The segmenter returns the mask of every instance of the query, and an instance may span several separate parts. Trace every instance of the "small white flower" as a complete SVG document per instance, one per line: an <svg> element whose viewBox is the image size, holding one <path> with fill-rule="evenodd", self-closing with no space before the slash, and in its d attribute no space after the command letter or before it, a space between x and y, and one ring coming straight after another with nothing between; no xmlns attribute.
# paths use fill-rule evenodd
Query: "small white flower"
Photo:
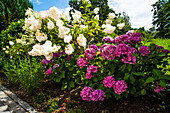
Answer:
<svg viewBox="0 0 170 113"><path fill-rule="evenodd" d="M68 44L65 48L65 53L69 55L71 55L74 51L74 50L71 44Z"/></svg>
<svg viewBox="0 0 170 113"><path fill-rule="evenodd" d="M10 53L8 52L10 51L5 51L6 54Z"/></svg>
<svg viewBox="0 0 170 113"><path fill-rule="evenodd" d="M97 14L99 11L99 7L97 7L94 9L94 13Z"/></svg>
<svg viewBox="0 0 170 113"><path fill-rule="evenodd" d="M9 45L13 45L14 43L15 42L9 41Z"/></svg>
<svg viewBox="0 0 170 113"><path fill-rule="evenodd" d="M117 26L120 30L121 29L125 26L125 23L119 23L121 24L117 24Z"/></svg>
<svg viewBox="0 0 170 113"><path fill-rule="evenodd" d="M115 14L113 13L109 13L109 19L114 19L115 18Z"/></svg>
<svg viewBox="0 0 170 113"><path fill-rule="evenodd" d="M53 53L51 53L45 56L46 60L51 60L53 57Z"/></svg>
<svg viewBox="0 0 170 113"><path fill-rule="evenodd" d="M71 39L72 41L72 36L70 35L65 35L64 40L65 43L70 43Z"/></svg>
<svg viewBox="0 0 170 113"><path fill-rule="evenodd" d="M7 48L3 48L1 49L5 51L6 49Z"/></svg>
<svg viewBox="0 0 170 113"><path fill-rule="evenodd" d="M81 28L83 29L88 28L88 26L82 25L80 25L80 29Z"/></svg>
<svg viewBox="0 0 170 113"><path fill-rule="evenodd" d="M36 33L35 32L36 38L39 42L47 40L47 35L43 33L40 33L40 31L38 29Z"/></svg>
<svg viewBox="0 0 170 113"><path fill-rule="evenodd" d="M94 18L94 19L99 20L99 15L96 15Z"/></svg>
<svg viewBox="0 0 170 113"><path fill-rule="evenodd" d="M13 57L14 56L10 56L11 60Z"/></svg>

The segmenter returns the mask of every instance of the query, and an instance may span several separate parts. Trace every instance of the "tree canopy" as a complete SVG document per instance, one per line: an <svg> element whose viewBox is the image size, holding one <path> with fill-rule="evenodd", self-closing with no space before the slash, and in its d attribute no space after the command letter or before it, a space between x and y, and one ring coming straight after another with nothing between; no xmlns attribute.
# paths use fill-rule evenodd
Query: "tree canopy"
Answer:
<svg viewBox="0 0 170 113"><path fill-rule="evenodd" d="M9 24L14 21L18 21L20 19L25 18L25 13L26 9L30 8L34 8L33 7L32 3L28 0L0 0L0 32L2 29L6 29Z"/></svg>

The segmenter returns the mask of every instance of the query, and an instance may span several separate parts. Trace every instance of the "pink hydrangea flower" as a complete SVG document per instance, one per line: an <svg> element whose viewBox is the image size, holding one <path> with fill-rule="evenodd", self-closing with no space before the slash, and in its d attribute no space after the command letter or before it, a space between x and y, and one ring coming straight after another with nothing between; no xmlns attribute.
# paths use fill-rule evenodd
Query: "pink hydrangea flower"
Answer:
<svg viewBox="0 0 170 113"><path fill-rule="evenodd" d="M105 97L105 92L102 91L102 90L96 89L98 90L93 91L91 95L91 100L94 101L103 101Z"/></svg>
<svg viewBox="0 0 170 113"><path fill-rule="evenodd" d="M144 36L140 33L134 33L130 38L130 39L129 43L133 45L134 43L138 43L142 41L141 37L142 37Z"/></svg>
<svg viewBox="0 0 170 113"><path fill-rule="evenodd" d="M98 48L96 45L92 44L91 46L90 44L90 48L92 48L96 50L97 52Z"/></svg>
<svg viewBox="0 0 170 113"><path fill-rule="evenodd" d="M88 60L93 60L94 58L95 55L96 57L96 53L97 54L95 49L93 48L89 48L85 50L85 55Z"/></svg>
<svg viewBox="0 0 170 113"><path fill-rule="evenodd" d="M159 85L159 82L156 82L157 86L155 87L157 88L153 90L157 93L159 93L161 91L165 89L165 88Z"/></svg>
<svg viewBox="0 0 170 113"><path fill-rule="evenodd" d="M82 91L80 92L80 96L81 96L83 100L91 101L91 97L93 90L91 87L86 87L88 86L84 87Z"/></svg>
<svg viewBox="0 0 170 113"><path fill-rule="evenodd" d="M80 57L77 62L77 65L81 67L79 68L83 68L83 67L88 65L88 61L84 58Z"/></svg>
<svg viewBox="0 0 170 113"><path fill-rule="evenodd" d="M145 46L141 46L143 47L140 47L139 52L142 53L143 56L151 54L150 53L149 47Z"/></svg>
<svg viewBox="0 0 170 113"><path fill-rule="evenodd" d="M119 36L114 39L114 43L119 44L121 44L129 42L130 38L128 35L124 34Z"/></svg>
<svg viewBox="0 0 170 113"><path fill-rule="evenodd" d="M119 95L127 90L127 84L123 81L125 80L120 80L116 82L113 88L114 88L115 93Z"/></svg>
<svg viewBox="0 0 170 113"><path fill-rule="evenodd" d="M116 56L120 57L120 55L127 55L131 54L131 47L129 45L125 44L119 44L117 47L116 52Z"/></svg>
<svg viewBox="0 0 170 113"><path fill-rule="evenodd" d="M121 59L122 61L122 62L131 64L135 64L136 62L136 56L134 56L131 54L129 55L127 55Z"/></svg>
<svg viewBox="0 0 170 113"><path fill-rule="evenodd" d="M52 69L50 68L51 69L47 70L47 74L50 75L52 73Z"/></svg>
<svg viewBox="0 0 170 113"><path fill-rule="evenodd" d="M115 60L114 59L116 55L116 48L118 47L112 44L108 45L105 44L100 47L100 52L101 56L105 59L111 60Z"/></svg>
<svg viewBox="0 0 170 113"><path fill-rule="evenodd" d="M107 76L103 81L103 83L105 87L110 87L108 88L114 87L114 86L116 82L114 77L112 76Z"/></svg>
<svg viewBox="0 0 170 113"><path fill-rule="evenodd" d="M87 68L87 72L91 72L96 73L97 72L98 66L95 66L91 65Z"/></svg>
<svg viewBox="0 0 170 113"><path fill-rule="evenodd" d="M86 79L91 79L93 76L94 75L90 72L87 72L86 75Z"/></svg>

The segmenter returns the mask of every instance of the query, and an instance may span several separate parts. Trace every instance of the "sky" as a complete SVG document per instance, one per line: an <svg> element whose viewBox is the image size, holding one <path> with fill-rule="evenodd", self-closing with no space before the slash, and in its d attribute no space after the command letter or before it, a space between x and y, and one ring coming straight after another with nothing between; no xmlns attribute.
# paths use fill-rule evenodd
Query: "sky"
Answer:
<svg viewBox="0 0 170 113"><path fill-rule="evenodd" d="M134 28L145 27L146 31L147 30L151 27L152 27L152 20L153 12L151 12L152 8L152 6L151 5L155 3L155 2L159 0L108 0L108 3L109 7L116 11L116 13L122 12L126 12L126 13L130 18L130 22L132 27ZM34 11L38 11L39 12L43 10L49 10L49 8L54 6L62 10L63 10L69 7L68 2L69 4L69 0L28 0L31 1L33 4Z"/></svg>

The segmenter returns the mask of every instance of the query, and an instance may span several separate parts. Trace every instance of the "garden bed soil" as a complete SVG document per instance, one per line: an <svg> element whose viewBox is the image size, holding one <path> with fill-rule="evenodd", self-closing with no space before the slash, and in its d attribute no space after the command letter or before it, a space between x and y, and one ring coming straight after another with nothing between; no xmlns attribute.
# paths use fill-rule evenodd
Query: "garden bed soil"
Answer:
<svg viewBox="0 0 170 113"><path fill-rule="evenodd" d="M43 93L48 94L47 90L48 91L56 91L56 92L55 96L53 93L54 99L56 96L60 97L61 101L63 101L66 99L65 98L69 97L77 102L78 105L82 105L80 106L88 113L150 113L154 112L161 113L169 113L170 101L170 97L169 92L166 92L163 98L159 98L161 97L159 95L154 93L152 94L147 95L135 98L134 97L130 97L126 99L125 98L118 100L113 99L115 98L107 99L106 99L102 102L91 102L83 101L79 95L75 96L74 94L74 96L69 92L74 92L74 89L70 91L61 91L60 89L60 85L53 83L49 82L51 83L48 83L40 89L39 88L37 92L43 91ZM2 76L0 76L0 84L1 84L6 87L14 93L21 99L27 102L37 110L37 111L42 112L46 112L47 110L47 101L43 102L35 102L35 98L34 98L37 94L38 93L31 94L23 90L25 89L21 88L20 84L13 84L8 82L6 77Z"/></svg>

